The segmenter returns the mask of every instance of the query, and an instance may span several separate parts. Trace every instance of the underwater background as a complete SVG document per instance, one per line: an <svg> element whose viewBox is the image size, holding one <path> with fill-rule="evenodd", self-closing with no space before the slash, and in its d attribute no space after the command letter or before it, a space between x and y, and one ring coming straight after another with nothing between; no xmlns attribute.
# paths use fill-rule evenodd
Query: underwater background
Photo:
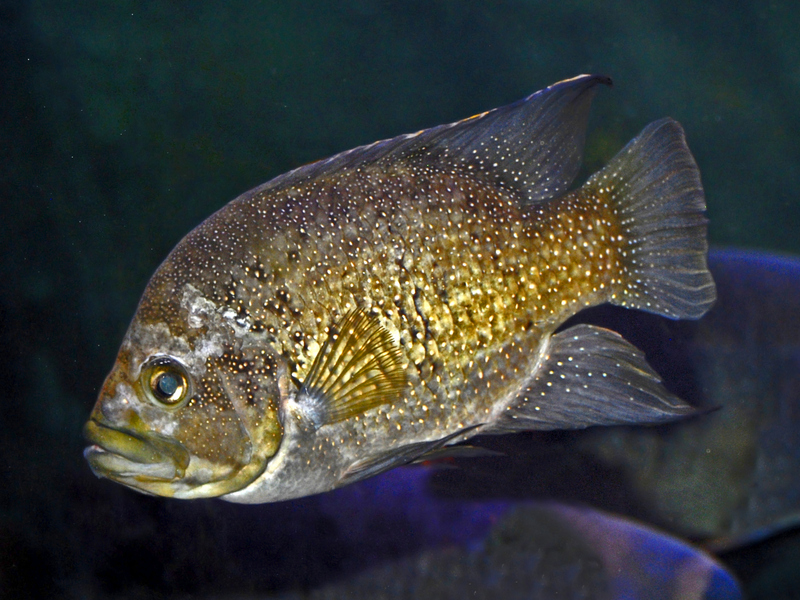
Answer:
<svg viewBox="0 0 800 600"><path fill-rule="evenodd" d="M533 2L381 1L303 2L0 1L0 199L0 380L0 597L125 598L182 597L267 597L309 590L415 554L450 535L430 527L420 532L411 500L400 518L398 504L385 501L388 517L347 535L341 510L320 497L271 506L236 506L218 500L182 501L146 497L94 477L83 460L81 431L149 276L179 239L208 215L239 194L289 169L364 143L459 119L516 100L557 81L585 72L612 76L615 87L598 93L590 122L583 178L600 167L647 123L668 115L681 122L701 171L707 197L711 245L800 255L800 6L790 1ZM791 529L722 555L751 598L800 598L800 534ZM338 501L382 510L369 486ZM783 390L794 404L785 410L797 415L800 387ZM776 330L799 330L795 323L772 323ZM406 486L403 474L380 485ZM783 301L796 307L795 284ZM626 502L618 498L610 507L625 513ZM800 435L787 453L800 453ZM453 523L465 516L454 504Z"/></svg>

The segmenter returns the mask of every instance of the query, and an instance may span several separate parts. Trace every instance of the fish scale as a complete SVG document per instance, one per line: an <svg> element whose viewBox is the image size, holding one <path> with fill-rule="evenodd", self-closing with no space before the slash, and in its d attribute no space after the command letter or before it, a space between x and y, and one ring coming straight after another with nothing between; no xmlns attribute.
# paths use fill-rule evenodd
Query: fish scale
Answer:
<svg viewBox="0 0 800 600"><path fill-rule="evenodd" d="M610 302L676 317L699 317L714 301L714 287L706 267L705 206L697 170L678 124L668 119L651 124L583 187L564 193L578 170L590 100L602 77L585 76L559 83L515 104L461 121L362 147L295 170L235 199L186 236L152 277L86 429L88 459L95 472L144 492L187 498L219 495L236 502L276 501L324 491L427 456L439 456L444 449L475 434L627 423L658 423L691 413L692 408L666 391L639 351L612 332L584 325L557 332L561 324L584 307Z"/></svg>
<svg viewBox="0 0 800 600"><path fill-rule="evenodd" d="M343 224L328 223L317 232L311 225L303 236L306 253L319 240L309 255L329 258L294 269L281 260L282 286L303 304L310 295L334 314L344 314L353 303L378 307L405 349L407 362L416 368L416 406L425 404L434 429L446 417L457 420L463 412L474 413L494 404L479 393L466 398L461 394L469 363L478 352L497 352L497 343L510 329L522 331L524 323L540 321L540 305L516 298L518 280L513 267L504 268L504 263L526 265L525 258L539 255L513 240L513 235L537 238L536 225L528 232L521 226L519 211L512 211L513 203L495 193L497 208L486 196L494 191L471 181L459 181L451 177L429 185L415 177L415 185L431 190L422 202L415 190L392 184L379 189L398 190L373 204L378 221L355 227L357 231L380 231L381 236L356 238L350 255L336 257L334 249L348 247L342 243ZM276 341L293 364L309 366L311 361L293 341L288 324L276 316L274 311L258 310L258 304L272 304L275 292L261 285L254 304L249 297L243 301L256 307L248 316L285 335ZM352 179L339 176L329 187L343 186L360 197L375 197L377 190L369 189L368 178L354 174ZM304 330L304 338L324 338L330 320L318 315L317 328ZM559 303L562 296L574 301L556 283L541 301L547 306ZM320 202L320 185L312 192L298 195L315 199L311 206L335 213L345 212ZM394 215L408 212L413 206L425 216L399 227ZM545 269L535 261L529 269L534 273L565 270L570 265L545 261ZM329 296L322 298L309 274L325 272ZM387 263L386 247L401 249L396 264ZM442 379L435 392L431 388L432 372ZM287 238L285 248L299 247L302 242ZM548 231L550 223L542 216L536 224ZM528 350L535 350L540 339L530 337ZM302 381L308 368L300 369L293 374ZM440 327L442 321L459 325L457 329ZM269 264L271 259L259 254L261 264ZM404 249L406 239L413 241L411 250ZM433 292L450 300L441 303ZM463 256L462 248L470 250L468 259ZM468 202L469 196L480 198L479 202ZM391 297L384 290L400 290ZM555 243L564 245L563 233Z"/></svg>

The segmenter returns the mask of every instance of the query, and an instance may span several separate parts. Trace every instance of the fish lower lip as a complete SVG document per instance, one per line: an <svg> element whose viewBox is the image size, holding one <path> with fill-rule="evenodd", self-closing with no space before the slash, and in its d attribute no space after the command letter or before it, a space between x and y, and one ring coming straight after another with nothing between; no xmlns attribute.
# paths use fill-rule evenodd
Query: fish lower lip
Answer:
<svg viewBox="0 0 800 600"><path fill-rule="evenodd" d="M189 462L189 453L179 442L154 433L141 433L109 426L90 418L84 428L84 437L92 444L84 450L84 455L96 475L114 479L139 476L157 479L172 479L182 476Z"/></svg>
<svg viewBox="0 0 800 600"><path fill-rule="evenodd" d="M115 479L137 477L143 476L154 479L172 480L178 475L178 471L172 461L167 461L155 463L143 463L130 460L120 454L108 451L97 445L91 445L84 450L84 456L95 474L99 476Z"/></svg>

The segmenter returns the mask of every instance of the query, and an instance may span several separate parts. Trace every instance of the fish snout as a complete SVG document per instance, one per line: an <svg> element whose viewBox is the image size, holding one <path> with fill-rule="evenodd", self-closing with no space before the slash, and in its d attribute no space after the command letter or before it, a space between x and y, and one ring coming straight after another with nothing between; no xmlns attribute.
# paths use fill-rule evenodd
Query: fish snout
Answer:
<svg viewBox="0 0 800 600"><path fill-rule="evenodd" d="M93 415L85 425L83 431L84 438L91 444L84 451L84 455L94 473L98 476L129 484L129 479L173 480L184 476L190 460L189 452L181 443L171 438L152 432L141 432L125 428L119 428L105 424Z"/></svg>

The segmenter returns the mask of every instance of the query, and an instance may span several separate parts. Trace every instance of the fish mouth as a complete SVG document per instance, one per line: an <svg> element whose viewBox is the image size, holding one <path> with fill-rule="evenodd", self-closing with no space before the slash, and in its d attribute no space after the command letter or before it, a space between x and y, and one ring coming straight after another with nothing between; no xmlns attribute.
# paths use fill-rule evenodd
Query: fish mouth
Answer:
<svg viewBox="0 0 800 600"><path fill-rule="evenodd" d="M179 441L151 432L144 433L108 426L92 418L85 425L83 431L84 437L91 445L84 450L84 455L92 470L97 476L108 478L141 490L141 486L136 483L173 481L184 476L190 460L189 452Z"/></svg>

